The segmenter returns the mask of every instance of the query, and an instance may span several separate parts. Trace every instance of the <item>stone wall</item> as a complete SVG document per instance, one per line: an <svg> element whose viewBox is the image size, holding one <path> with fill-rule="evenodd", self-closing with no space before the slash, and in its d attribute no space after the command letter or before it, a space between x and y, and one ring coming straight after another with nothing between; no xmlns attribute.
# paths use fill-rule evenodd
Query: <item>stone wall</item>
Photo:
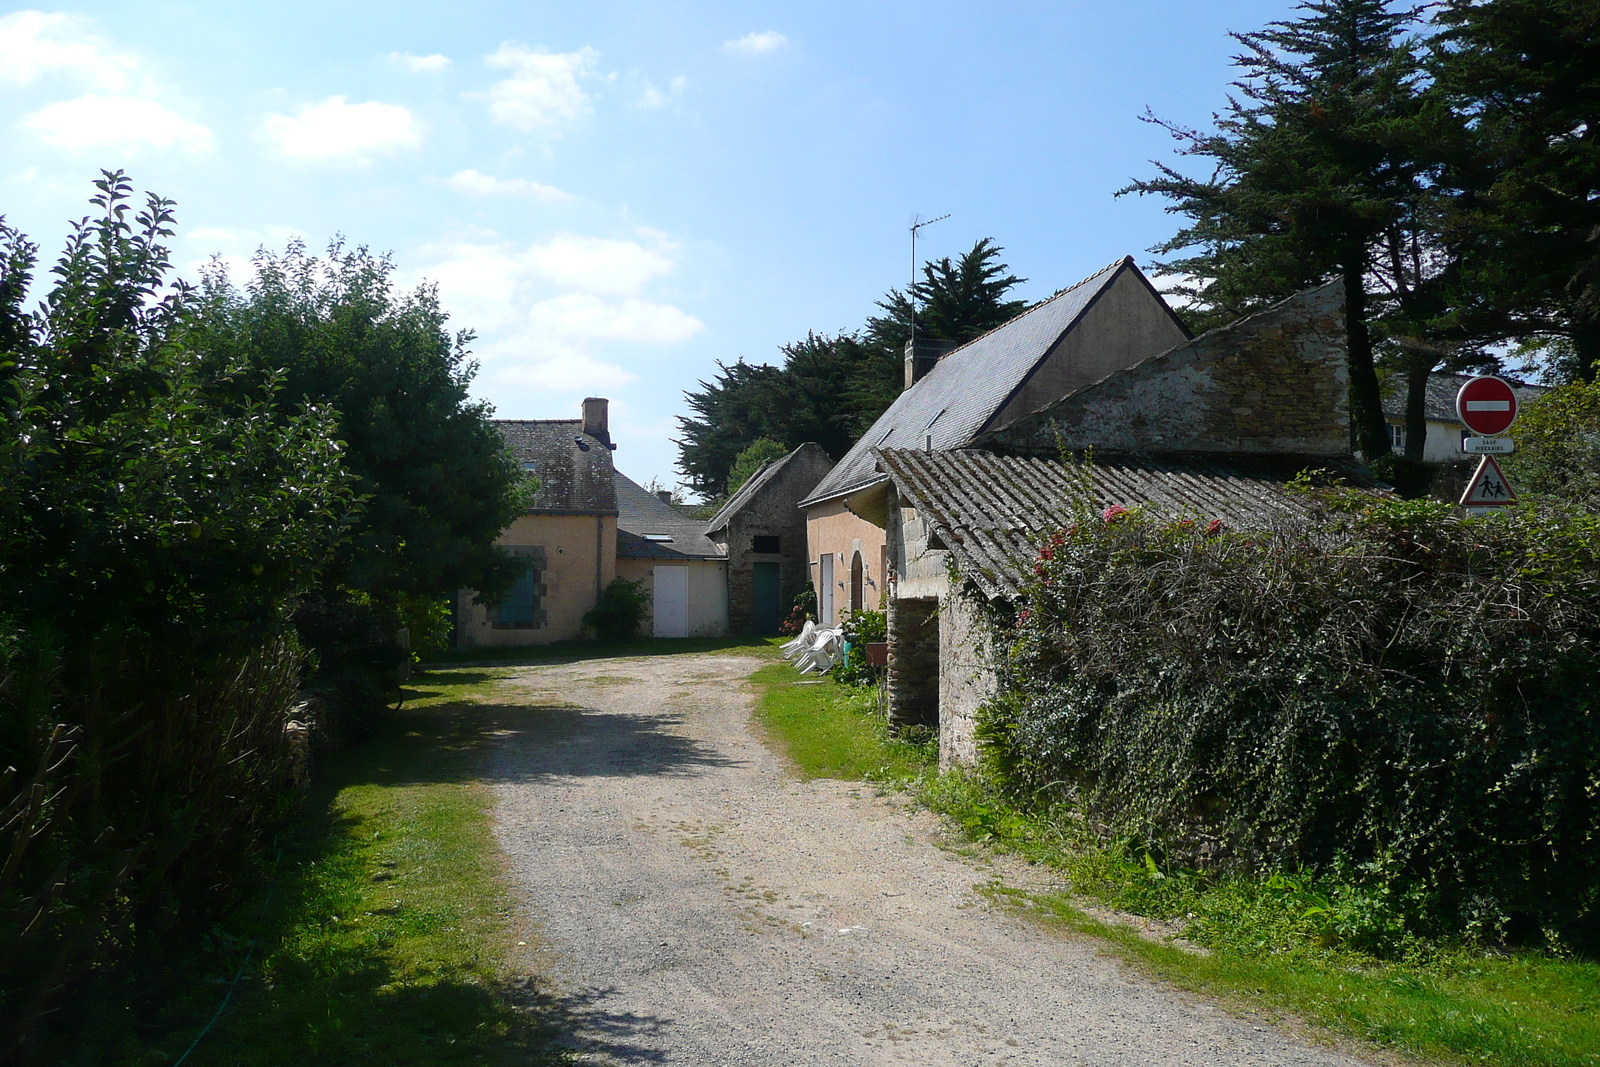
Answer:
<svg viewBox="0 0 1600 1067"><path fill-rule="evenodd" d="M727 518L726 526L711 535L727 551L728 623L731 633L742 634L750 632L752 621L753 583L753 562L777 562L780 566L780 618L787 615L789 603L809 582L807 516L797 507L831 469L832 462L820 446L806 442L781 461L781 465L734 514ZM755 553L753 540L757 537L777 537L778 553Z"/></svg>
<svg viewBox="0 0 1600 1067"><path fill-rule="evenodd" d="M938 722L940 703L940 638L937 600L890 597L887 614L889 654L886 685L889 723L891 727L914 725L934 725Z"/></svg>
<svg viewBox="0 0 1600 1067"><path fill-rule="evenodd" d="M1342 283L1336 282L1309 291L1138 364L984 436L975 446L1054 456L1060 448L1147 453L1193 452L1338 456L1349 455L1348 377Z"/></svg>
<svg viewBox="0 0 1600 1067"><path fill-rule="evenodd" d="M999 693L999 680L995 665L992 633L980 605L970 594L954 589L941 601L937 619L939 656L938 702L940 768L976 765L977 747L974 733L976 710Z"/></svg>

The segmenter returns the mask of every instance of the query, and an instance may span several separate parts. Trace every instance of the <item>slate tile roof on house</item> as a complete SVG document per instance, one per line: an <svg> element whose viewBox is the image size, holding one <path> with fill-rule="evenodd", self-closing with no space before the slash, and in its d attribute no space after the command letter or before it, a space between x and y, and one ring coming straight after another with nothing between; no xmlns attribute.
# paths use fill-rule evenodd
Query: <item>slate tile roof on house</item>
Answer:
<svg viewBox="0 0 1600 1067"><path fill-rule="evenodd" d="M531 514L618 514L611 452L605 442L584 433L582 420L494 420L496 425L519 464L541 481Z"/></svg>
<svg viewBox="0 0 1600 1067"><path fill-rule="evenodd" d="M617 513L617 557L622 558L682 559L721 558L721 550L706 535L706 523L688 516L619 472L614 472Z"/></svg>
<svg viewBox="0 0 1600 1067"><path fill-rule="evenodd" d="M1460 388L1475 375L1434 373L1428 379L1425 402L1425 415L1428 420L1460 425L1455 403ZM1404 420L1407 397L1403 381L1397 383L1383 399L1382 406L1385 417ZM1506 377L1521 405L1548 392L1550 387L1527 384Z"/></svg>
<svg viewBox="0 0 1600 1067"><path fill-rule="evenodd" d="M941 450L966 446L981 432L1123 267L1132 265L1131 257L1124 258L944 356L924 378L902 393L800 506L841 495L881 479L870 454L877 448L929 448Z"/></svg>
<svg viewBox="0 0 1600 1067"><path fill-rule="evenodd" d="M1072 500L1083 492L1082 469L1051 460L1002 456L979 450L924 451L886 448L873 453L879 468L891 478L903 504L914 506L942 545L953 553L960 568L990 598L1012 599L1020 595L1042 540L1073 522ZM1218 519L1232 528L1260 527L1303 512L1302 506L1283 491L1286 483L1307 466L1330 468L1344 483L1372 489L1376 485L1358 466L1289 456L1189 456L1181 457L1096 457L1091 467L1093 508L1145 505L1170 518Z"/></svg>

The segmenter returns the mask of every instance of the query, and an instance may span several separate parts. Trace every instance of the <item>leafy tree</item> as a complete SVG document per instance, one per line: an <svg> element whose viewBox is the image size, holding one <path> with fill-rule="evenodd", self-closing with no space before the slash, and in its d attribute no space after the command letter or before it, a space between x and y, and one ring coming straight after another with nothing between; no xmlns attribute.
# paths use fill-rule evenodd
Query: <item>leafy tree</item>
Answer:
<svg viewBox="0 0 1600 1067"><path fill-rule="evenodd" d="M1448 0L1436 17L1442 27L1433 65L1441 94L1470 123L1470 151L1455 159L1452 178L1465 189L1460 240L1470 251L1468 284L1463 287L1462 318L1475 333L1492 340L1540 336L1564 339L1572 357L1552 368L1558 376L1594 379L1600 354L1600 98L1600 6L1589 0Z"/></svg>
<svg viewBox="0 0 1600 1067"><path fill-rule="evenodd" d="M787 451L811 440L839 459L902 391L904 347L911 335L911 297L893 289L878 305L882 313L871 318L860 331L829 335L809 333L804 340L782 346L783 365L719 364L719 374L685 396L693 415L680 419L679 468L695 491L710 499L732 492L729 475L738 456L760 438L769 438ZM1002 249L987 237L953 263L948 257L924 263L922 280L915 284L918 336L964 342L1008 321L1027 307L1024 302L1004 298L1020 282L999 259Z"/></svg>
<svg viewBox="0 0 1600 1067"><path fill-rule="evenodd" d="M1417 42L1405 34L1418 12L1380 0L1315 0L1297 6L1302 17L1233 36L1246 50L1234 60L1242 75L1214 133L1203 133L1151 118L1181 141L1180 154L1207 160L1213 169L1208 178L1192 178L1158 162L1159 178L1133 183L1119 192L1161 195L1190 222L1156 251L1187 253L1161 264L1166 271L1195 279L1185 292L1196 301L1197 326L1209 327L1253 311L1311 285L1342 277L1345 285L1352 407L1356 443L1369 458L1389 454L1375 358L1386 349L1408 380L1408 452L1418 459L1425 436L1424 398L1427 375L1439 366L1485 362L1448 312L1459 284L1460 261L1439 233L1453 200L1441 181L1445 147L1464 136L1452 113L1426 94Z"/></svg>
<svg viewBox="0 0 1600 1067"><path fill-rule="evenodd" d="M1519 490L1545 495L1593 510L1600 510L1600 383L1579 381L1563 385L1529 403L1519 415L1516 426L1517 453L1507 458L1508 472Z"/></svg>
<svg viewBox="0 0 1600 1067"><path fill-rule="evenodd" d="M759 438L737 456L728 478L728 489L730 495L737 492L744 484L767 464L788 454L789 450L779 443L769 438Z"/></svg>
<svg viewBox="0 0 1600 1067"><path fill-rule="evenodd" d="M467 587L495 593L515 577L515 567L493 544L522 503L521 475L489 418L490 406L467 395L477 365L468 359L469 332L450 334L433 286L399 293L392 282L393 260L335 242L325 260L307 254L303 244L293 241L283 254L257 253L254 277L242 291L215 265L203 275L201 319L187 339L217 363L238 363L250 368L252 380L281 377L278 407L284 418L305 403L330 405L339 412L345 462L366 502L365 513L327 574L327 585L349 587L384 600L403 595L445 595Z"/></svg>

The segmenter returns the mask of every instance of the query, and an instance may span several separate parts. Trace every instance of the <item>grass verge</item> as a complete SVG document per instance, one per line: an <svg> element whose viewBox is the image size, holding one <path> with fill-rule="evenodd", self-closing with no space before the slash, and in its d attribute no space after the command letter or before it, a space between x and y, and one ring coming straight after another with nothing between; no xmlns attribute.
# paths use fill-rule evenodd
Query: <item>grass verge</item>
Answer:
<svg viewBox="0 0 1600 1067"><path fill-rule="evenodd" d="M551 1001L510 971L531 969L529 937L516 928L489 823L487 789L476 782L482 749L493 726L474 702L496 681L491 671L434 672L415 682L426 696L408 702L376 738L319 766L319 783L302 816L283 840L275 886L243 911L235 928L216 934L235 958L246 943L256 945L254 957L226 1012L185 1063L198 1067L251 1067L284 1064L403 1064L460 1065L561 1062L547 1050L559 1025ZM220 1001L226 986L213 981L187 1007L193 1018L140 1058L143 1063L173 1063L209 1014L191 1014Z"/></svg>
<svg viewBox="0 0 1600 1067"><path fill-rule="evenodd" d="M1591 961L1536 953L1498 953L1416 942L1402 961L1382 960L1321 939L1320 887L1282 876L1220 883L1158 870L1091 844L1080 828L1017 809L973 774L937 774L935 747L890 739L871 692L824 683L809 685L784 663L757 671L752 680L765 688L756 713L803 775L899 783L978 845L1017 853L1060 870L1072 891L1067 894L1030 894L998 885L993 895L1052 925L1096 938L1119 958L1177 987L1215 997L1231 1008L1293 1017L1329 1033L1414 1057L1506 1067L1565 1067L1600 1062L1600 967ZM1184 941L1153 938L1132 925L1098 918L1084 909L1091 903L1171 923Z"/></svg>

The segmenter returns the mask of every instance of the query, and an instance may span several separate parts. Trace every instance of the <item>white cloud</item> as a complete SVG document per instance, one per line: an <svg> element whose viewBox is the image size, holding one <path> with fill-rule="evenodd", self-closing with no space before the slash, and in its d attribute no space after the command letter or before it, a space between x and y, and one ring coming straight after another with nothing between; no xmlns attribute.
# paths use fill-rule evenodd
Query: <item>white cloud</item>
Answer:
<svg viewBox="0 0 1600 1067"><path fill-rule="evenodd" d="M310 162L327 162L364 165L380 154L420 147L423 137L421 124L407 108L397 105L374 102L351 104L342 96L333 96L319 103L301 106L294 117L276 113L268 115L261 128L263 134L285 157Z"/></svg>
<svg viewBox="0 0 1600 1067"><path fill-rule="evenodd" d="M459 191L479 196L502 195L527 196L545 203L567 202L576 199L573 195L548 185L521 178L499 178L481 173L472 168L455 172L444 183Z"/></svg>
<svg viewBox="0 0 1600 1067"><path fill-rule="evenodd" d="M578 80L592 71L598 54L588 46L571 53L548 53L534 51L517 42L506 42L485 60L489 67L511 69L510 77L495 83L486 94L491 116L497 121L523 130L552 129L583 119L589 113L589 100Z"/></svg>
<svg viewBox="0 0 1600 1067"><path fill-rule="evenodd" d="M722 46L724 51L755 55L774 51L786 45L788 39L782 34L773 30L758 32L751 32L743 37L725 42Z"/></svg>
<svg viewBox="0 0 1600 1067"><path fill-rule="evenodd" d="M437 281L442 301L458 325L476 329L487 381L557 390L588 390L617 387L637 379L609 357L607 349L618 344L664 347L684 342L705 329L701 321L672 304L644 298L637 291L649 280L670 271L674 264L663 252L629 241L565 235L528 246L465 242L422 250L427 265L414 276Z"/></svg>
<svg viewBox="0 0 1600 1067"><path fill-rule="evenodd" d="M64 75L95 89L119 92L129 89L139 64L136 57L114 50L110 43L90 32L91 20L82 16L24 10L0 17L0 81L24 87L51 74Z"/></svg>
<svg viewBox="0 0 1600 1067"><path fill-rule="evenodd" d="M435 53L421 56L408 53L392 52L386 57L392 62L411 73L431 74L444 72L452 66L450 58L442 54Z"/></svg>
<svg viewBox="0 0 1600 1067"><path fill-rule="evenodd" d="M622 295L635 294L646 281L671 270L673 263L666 256L632 241L562 235L528 248L522 258L530 270L558 286L595 293Z"/></svg>
<svg viewBox="0 0 1600 1067"><path fill-rule="evenodd" d="M53 102L21 118L19 125L54 146L74 151L112 149L132 153L146 148L200 152L212 149L216 140L208 128L181 116L155 101L135 97L88 94L69 100Z"/></svg>
<svg viewBox="0 0 1600 1067"><path fill-rule="evenodd" d="M650 82L646 80L637 105L647 109L661 108L682 95L688 85L687 78L679 75L669 79L667 91L663 91Z"/></svg>

